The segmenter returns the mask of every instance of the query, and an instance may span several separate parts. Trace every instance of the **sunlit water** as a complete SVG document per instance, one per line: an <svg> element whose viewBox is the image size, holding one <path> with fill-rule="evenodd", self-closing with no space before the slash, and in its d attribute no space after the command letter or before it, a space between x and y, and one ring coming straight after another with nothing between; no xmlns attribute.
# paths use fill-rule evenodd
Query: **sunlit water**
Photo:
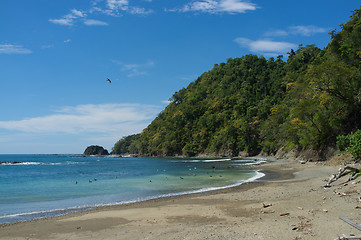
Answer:
<svg viewBox="0 0 361 240"><path fill-rule="evenodd" d="M112 156L89 156L85 157L81 155L0 155L0 162L21 162L14 164L0 164L0 223L22 221L49 216L53 216L100 206L141 201L149 199L201 192L225 188L238 185L244 182L252 181L263 176L260 172L249 169L245 166L260 164L264 160L250 159L187 159L165 158L123 158Z"/></svg>

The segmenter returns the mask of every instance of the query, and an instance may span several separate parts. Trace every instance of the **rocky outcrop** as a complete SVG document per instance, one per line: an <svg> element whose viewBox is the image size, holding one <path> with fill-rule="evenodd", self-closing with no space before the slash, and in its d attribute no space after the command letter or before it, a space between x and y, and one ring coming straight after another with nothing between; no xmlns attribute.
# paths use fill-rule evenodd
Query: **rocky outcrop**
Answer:
<svg viewBox="0 0 361 240"><path fill-rule="evenodd" d="M336 148L329 147L321 150L316 150L308 149L304 150L300 149L287 149L283 148L279 149L275 155L276 158L290 159L294 159L302 161L308 161L312 162L319 161L325 161L332 158L333 156L337 155L338 152Z"/></svg>
<svg viewBox="0 0 361 240"><path fill-rule="evenodd" d="M86 155L109 155L108 151L102 147L101 146L93 145L92 146L88 146L84 152L83 154Z"/></svg>

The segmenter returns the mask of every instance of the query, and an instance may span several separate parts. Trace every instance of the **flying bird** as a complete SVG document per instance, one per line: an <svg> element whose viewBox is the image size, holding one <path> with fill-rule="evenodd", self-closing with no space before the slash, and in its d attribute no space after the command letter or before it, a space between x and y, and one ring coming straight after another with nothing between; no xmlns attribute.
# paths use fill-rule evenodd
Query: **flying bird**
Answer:
<svg viewBox="0 0 361 240"><path fill-rule="evenodd" d="M110 83L111 83L111 81L108 77L106 80L107 81Z"/></svg>

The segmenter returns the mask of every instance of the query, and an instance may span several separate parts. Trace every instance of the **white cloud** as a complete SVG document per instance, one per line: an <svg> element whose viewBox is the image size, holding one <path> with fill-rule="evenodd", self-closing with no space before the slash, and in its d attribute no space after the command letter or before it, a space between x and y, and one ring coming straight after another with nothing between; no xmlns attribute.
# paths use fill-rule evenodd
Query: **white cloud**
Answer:
<svg viewBox="0 0 361 240"><path fill-rule="evenodd" d="M288 51L293 48L297 48L297 45L292 43L287 42L275 41L266 39L256 40L252 40L245 38L238 38L234 40L234 41L244 48L247 48L252 52L270 55L274 55L282 53L286 53Z"/></svg>
<svg viewBox="0 0 361 240"><path fill-rule="evenodd" d="M28 54L32 53L32 51L26 48L25 49L22 45L6 44L0 44L0 54Z"/></svg>
<svg viewBox="0 0 361 240"><path fill-rule="evenodd" d="M104 26L108 25L106 22L98 20L91 19L92 14L101 14L115 17L119 17L123 12L135 15L145 15L149 14L153 12L152 10L136 6L130 6L130 5L128 0L93 0L90 5L89 9L85 10L80 10L74 9L70 10L70 13L60 18L50 19L48 20L51 22L58 25L68 26L72 26L76 24L81 19L83 23L88 26L92 26L96 25L99 26ZM152 1L146 0L148 2Z"/></svg>
<svg viewBox="0 0 361 240"><path fill-rule="evenodd" d="M0 153L82 153L87 146L95 144L101 145L110 150L117 140L125 136L132 134L140 133L159 113L164 108L164 104L157 106L152 105L130 104L87 104L89 105L68 106L60 109L47 115L20 120L6 121L0 121L0 142L2 146Z"/></svg>
<svg viewBox="0 0 361 240"><path fill-rule="evenodd" d="M241 0L203 0L199 1L193 1L187 4L183 7L179 9L174 9L169 11L174 11L187 12L191 11L195 12L218 13L228 13L230 14L243 13L249 10L256 10L257 6L255 4Z"/></svg>
<svg viewBox="0 0 361 240"><path fill-rule="evenodd" d="M86 19L85 21L84 19L84 24L88 26L106 26L109 24L107 23L99 20L91 19Z"/></svg>
<svg viewBox="0 0 361 240"><path fill-rule="evenodd" d="M49 19L49 21L55 24L60 25L69 26L73 25L73 19L70 19L62 18L60 19Z"/></svg>
<svg viewBox="0 0 361 240"><path fill-rule="evenodd" d="M267 32L264 34L265 36L274 37L280 37L292 35L311 36L320 33L324 33L328 32L328 29L319 27L312 25L305 26L301 25L297 25L299 26L292 26L287 28L287 30L271 30Z"/></svg>
<svg viewBox="0 0 361 240"><path fill-rule="evenodd" d="M144 8L134 7L130 7L128 11L130 13L134 15L147 15L153 13L153 10L148 10Z"/></svg>
<svg viewBox="0 0 361 240"><path fill-rule="evenodd" d="M120 66L120 70L121 72L125 72L127 75L127 77L132 77L136 76L147 75L147 69L151 68L155 66L155 64L153 61L149 61L145 63L139 64L128 64L115 60L112 62Z"/></svg>
<svg viewBox="0 0 361 240"><path fill-rule="evenodd" d="M75 10L77 9L72 9L70 14L67 15L71 18L77 18L75 17L81 18L86 17L86 15L83 11Z"/></svg>
<svg viewBox="0 0 361 240"><path fill-rule="evenodd" d="M288 36L289 34L289 32L285 30L269 30L271 31L267 31L264 35L264 36L269 37L279 37Z"/></svg>
<svg viewBox="0 0 361 240"><path fill-rule="evenodd" d="M49 21L55 24L68 26L72 26L73 25L75 20L80 18L84 18L87 16L85 12L84 11L80 11L75 9L71 9L69 14L66 15L61 18L57 19L49 19Z"/></svg>
<svg viewBox="0 0 361 240"><path fill-rule="evenodd" d="M119 135L139 132L149 124L161 109L159 106L132 104L101 104L97 105L89 104L87 105L80 105L73 107L65 107L53 114L49 115L21 120L7 121L0 121L0 129L11 130L20 132L42 134L53 134L57 133L70 134L83 134L94 133L109 134L109 132L115 132Z"/></svg>
<svg viewBox="0 0 361 240"><path fill-rule="evenodd" d="M242 1L238 0L223 0L219 2L220 9L222 12L237 13L243 13L248 10L256 10L256 5L252 3Z"/></svg>
<svg viewBox="0 0 361 240"><path fill-rule="evenodd" d="M41 48L43 49L47 49L52 48L55 46L52 44L48 44L46 45L42 45Z"/></svg>
<svg viewBox="0 0 361 240"><path fill-rule="evenodd" d="M325 28L323 28L311 25L305 26L301 26L301 25L299 26L293 26L289 28L290 32L295 35L310 36L319 33L325 33L329 31Z"/></svg>
<svg viewBox="0 0 361 240"><path fill-rule="evenodd" d="M128 9L129 2L126 0L107 0L107 7L111 10L119 10L119 9L124 11Z"/></svg>
<svg viewBox="0 0 361 240"><path fill-rule="evenodd" d="M171 103L173 101L168 100L167 100L160 101L164 104L168 104L167 105Z"/></svg>

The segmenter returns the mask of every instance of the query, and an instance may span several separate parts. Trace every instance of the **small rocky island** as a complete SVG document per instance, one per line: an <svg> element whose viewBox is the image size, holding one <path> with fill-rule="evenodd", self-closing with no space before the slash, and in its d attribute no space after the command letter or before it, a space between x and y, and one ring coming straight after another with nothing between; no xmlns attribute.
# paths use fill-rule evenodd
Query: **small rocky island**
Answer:
<svg viewBox="0 0 361 240"><path fill-rule="evenodd" d="M109 155L108 150L107 150L100 146L96 145L91 145L93 146L88 146L85 150L83 154L86 155Z"/></svg>

